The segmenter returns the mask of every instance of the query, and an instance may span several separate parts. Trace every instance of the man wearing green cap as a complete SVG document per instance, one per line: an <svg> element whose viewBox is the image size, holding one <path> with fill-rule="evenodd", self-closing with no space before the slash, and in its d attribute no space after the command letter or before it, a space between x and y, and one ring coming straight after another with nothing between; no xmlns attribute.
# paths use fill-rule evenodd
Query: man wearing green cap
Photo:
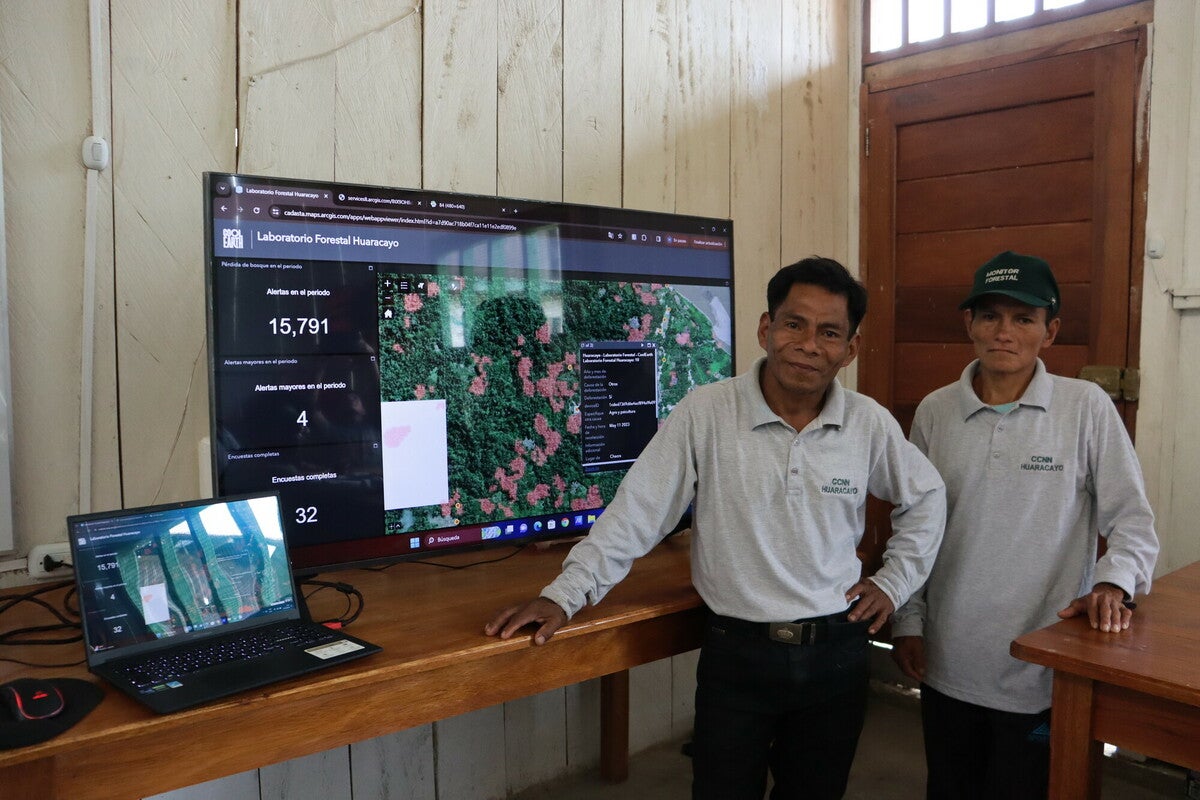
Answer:
<svg viewBox="0 0 1200 800"><path fill-rule="evenodd" d="M917 409L910 438L932 461L946 481L948 513L944 540L925 588L894 615L894 658L905 673L920 682L928 779L927 798L1046 798L1051 671L1010 657L1012 639L1066 617L1086 615L1094 629L1114 636L1130 627L1134 594L1149 589L1158 546L1138 464L1129 437L1109 397L1093 383L1048 374L1038 354L1052 345L1059 330L1060 294L1049 265L1041 259L1005 251L977 270L972 290L960 307L977 356L955 383L929 394ZM1097 532L1108 540L1106 554L1097 561Z"/></svg>

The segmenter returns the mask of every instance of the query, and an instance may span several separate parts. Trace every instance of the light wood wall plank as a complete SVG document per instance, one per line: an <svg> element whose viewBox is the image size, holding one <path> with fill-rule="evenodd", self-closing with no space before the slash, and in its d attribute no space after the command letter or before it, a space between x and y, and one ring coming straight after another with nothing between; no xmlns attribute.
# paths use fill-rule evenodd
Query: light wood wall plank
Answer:
<svg viewBox="0 0 1200 800"><path fill-rule="evenodd" d="M562 137L563 200L620 207L622 198L622 0L593 0L585 3L563 3L563 46ZM566 710L566 769L571 772L592 768L599 764L600 736L600 683L598 679L567 687L564 691Z"/></svg>
<svg viewBox="0 0 1200 800"><path fill-rule="evenodd" d="M676 0L634 0L624 5L623 41L624 57L624 112L623 203L624 207L670 212L676 209L676 144L679 98L679 18ZM630 751L636 752L670 737L673 702L671 662L666 659L630 670Z"/></svg>
<svg viewBox="0 0 1200 800"><path fill-rule="evenodd" d="M239 170L254 173L391 185L419 185L420 179L421 140L420 121L422 57L419 7L412 3L400 5L382 0L349 4L328 0L306 0L302 3L259 0L242 5L240 132Z"/></svg>
<svg viewBox="0 0 1200 800"><path fill-rule="evenodd" d="M435 755L432 723L351 745L352 784L354 800L437 800L434 763Z"/></svg>
<svg viewBox="0 0 1200 800"><path fill-rule="evenodd" d="M557 0L502 0L499 4L497 86L497 194L507 196L554 200L562 199L563 101L563 51L562 4Z"/></svg>
<svg viewBox="0 0 1200 800"><path fill-rule="evenodd" d="M678 124L675 146L676 163L675 210L680 213L726 218L732 213L730 196L733 51L731 39L732 12L730 0L680 0L678 8ZM671 658L671 695L672 703L669 736L689 738L694 723L697 651Z"/></svg>
<svg viewBox="0 0 1200 800"><path fill-rule="evenodd" d="M1200 412L1194 398L1200 366L1192 355L1197 348L1197 312L1173 310L1170 290L1200 286L1200 260L1195 257L1200 239L1200 209L1188 203L1200 181L1200 170L1193 155L1200 145L1200 7L1187 0L1160 0L1154 3L1148 142L1138 141L1137 152L1148 159L1147 238L1160 238L1164 246L1163 258L1145 259L1141 348L1142 391L1137 420L1137 446L1160 538L1160 554L1156 570L1159 575L1200 559L1200 540L1187 522L1200 516L1200 494L1194 492L1195 444L1192 438L1200 427Z"/></svg>
<svg viewBox="0 0 1200 800"><path fill-rule="evenodd" d="M1195 520L1200 514L1200 501L1195 490L1195 476L1200 473L1200 447L1189 441L1200 427L1200 413L1197 413L1195 400L1200 394L1200 369L1193 354L1200 352L1200 314L1189 312L1178 317L1179 331L1178 365L1174 404L1177 409L1185 409L1173 423L1176 434L1184 437L1189 444L1174 443L1168 448L1172 455L1170 519L1181 520ZM1200 560L1200 543L1195 535L1178 535L1181 531L1175 531L1176 535L1163 537L1158 573L1162 574ZM1193 531L1194 527L1189 525L1188 530Z"/></svg>
<svg viewBox="0 0 1200 800"><path fill-rule="evenodd" d="M732 60L731 94L732 98L730 202L734 226L736 362L739 371L747 369L762 352L756 337L757 322L765 307L765 291L768 280L782 264L782 134L783 118L782 95L782 14L778 2L763 7L757 0L735 0L731 22Z"/></svg>
<svg viewBox="0 0 1200 800"><path fill-rule="evenodd" d="M584 3L563 3L563 198L569 201L620 207L622 198L622 0L591 0Z"/></svg>
<svg viewBox="0 0 1200 800"><path fill-rule="evenodd" d="M95 293L92 299L95 314L93 342L81 342L81 347L92 347L93 362L91 463L84 468L91 474L91 501L87 509L80 504L81 512L121 507L121 484L117 386L115 284L114 279L113 200L113 171L110 167L96 173L95 207L89 224L94 226ZM110 9L105 4L97 4L91 26L97 33L98 52L90 54L94 70L93 87L92 112L91 133L107 140L112 146L111 21Z"/></svg>
<svg viewBox="0 0 1200 800"><path fill-rule="evenodd" d="M562 7L558 0L502 0L499 4L496 88L497 114L497 191L500 195L559 201L562 196ZM507 788L512 793L560 775L566 768L566 703L564 690L558 689L504 704L504 737L506 746Z"/></svg>
<svg viewBox="0 0 1200 800"><path fill-rule="evenodd" d="M14 550L15 542L12 509L12 433L13 427L9 329L7 255L7 233L0 228L0 554ZM0 184L0 225L4 225L4 190ZM3 151L3 105L0 103L0 153ZM4 158L0 155L0 167Z"/></svg>
<svg viewBox="0 0 1200 800"><path fill-rule="evenodd" d="M1195 154L1200 151L1200 57L1197 53L1197 43L1200 39L1200 6L1177 2L1168 9L1175 14L1182 29L1190 35L1191 42L1185 51L1191 54L1190 63L1180 64L1180 68L1184 69L1180 105L1188 109L1187 128L1188 132L1187 143L1184 151L1194 156L1188 162L1187 178L1184 204L1185 214L1185 247L1184 252L1192 256L1184 261L1183 279L1187 287L1200 287L1200 259L1194 256L1200 252L1200 171L1196 167ZM1166 24L1172 24L1168 18ZM1183 476L1189 473L1179 472Z"/></svg>
<svg viewBox="0 0 1200 800"><path fill-rule="evenodd" d="M567 722L566 735L567 757L567 772L575 772L596 767L600 761L600 679L594 679L585 682L565 687Z"/></svg>
<svg viewBox="0 0 1200 800"><path fill-rule="evenodd" d="M849 252L848 219L849 165L848 130L851 93L847 84L849 34L844 4L835 0L783 0L783 61L784 65L783 124L783 263L788 263L813 254L831 257L845 263Z"/></svg>
<svg viewBox="0 0 1200 800"><path fill-rule="evenodd" d="M671 658L640 665L630 670L629 721L629 753L636 753L672 738L672 722L673 700L672 688L673 674Z"/></svg>
<svg viewBox="0 0 1200 800"><path fill-rule="evenodd" d="M336 57L335 123L334 136L335 159L334 170L337 180L388 186L419 187L421 182L422 40L421 5L415 0L399 3L392 0L373 0L350 5L334 0L335 36L340 44ZM357 17L345 12L356 6Z"/></svg>
<svg viewBox="0 0 1200 800"><path fill-rule="evenodd" d="M507 793L507 772L503 706L499 705L461 715L435 723L437 784L439 800L449 800L453 798L465 800L491 800L505 797Z"/></svg>
<svg viewBox="0 0 1200 800"><path fill-rule="evenodd" d="M78 3L56 2L41 4L0 4L0 63L5 64L0 84L0 125L4 127L3 151L7 286L0 288L0 301L6 301L9 320L10 417L13 437L8 447L11 471L12 518L15 547L20 554L39 541L61 540L64 516L79 510L80 411L85 195L85 171L78 156L83 138L96 126L107 137L107 119L92 121L87 7ZM102 477L92 483L93 507L119 502L117 486L114 338L112 316L111 169L98 175L96 297L95 386L93 433L93 464ZM100 75L101 89L108 89L108 75Z"/></svg>
<svg viewBox="0 0 1200 800"><path fill-rule="evenodd" d="M259 770L261 800L325 800L351 797L349 747L342 747L266 767Z"/></svg>
<svg viewBox="0 0 1200 800"><path fill-rule="evenodd" d="M700 653L698 649L671 658L672 680L672 709L670 733L672 737L685 740L690 739L694 724L695 710L696 672Z"/></svg>
<svg viewBox="0 0 1200 800"><path fill-rule="evenodd" d="M238 170L257 174L318 179L334 178L334 146L337 38L330 17L329 0L253 0L240 5L239 36L239 139ZM343 13L352 13L356 6L346 6Z"/></svg>
<svg viewBox="0 0 1200 800"><path fill-rule="evenodd" d="M496 146L497 142L497 36L496 3L492 0L425 0L424 42L423 184L425 188L495 195L497 182Z"/></svg>
<svg viewBox="0 0 1200 800"><path fill-rule="evenodd" d="M675 210L680 213L726 218L730 212L731 76L731 0L679 0L678 45L677 127L675 145L676 176Z"/></svg>
<svg viewBox="0 0 1200 800"><path fill-rule="evenodd" d="M556 689L504 704L504 730L507 789L511 794L544 782L564 773L567 767L566 704L564 689Z"/></svg>
<svg viewBox="0 0 1200 800"><path fill-rule="evenodd" d="M1163 25L1171 25L1173 18L1190 36L1190 45L1184 50L1192 56L1183 77L1186 87L1183 93L1188 95L1187 146L1181 151L1191 155L1182 159L1188 174L1184 198L1185 214L1181 288L1200 288L1200 198L1200 171L1195 154L1200 151L1200 57L1196 54L1200 45L1200 7L1176 1L1168 10L1175 16L1163 20ZM1200 412L1195 401L1200 392L1200 366L1193 354L1200 351L1200 313L1186 312L1181 315L1179 334L1179 381L1174 408L1181 417L1175 421L1177 434L1188 437L1200 430ZM1200 497L1194 489L1194 477L1200 467L1200 448L1193 443L1189 446L1174 445L1175 461L1171 466L1173 507L1169 515L1172 520L1194 520L1200 517ZM1181 567L1200 559L1200 537L1177 530L1167 540L1165 562L1159 572ZM1143 353L1152 348L1143 335Z"/></svg>
<svg viewBox="0 0 1200 800"><path fill-rule="evenodd" d="M239 774L146 798L143 800L261 800L258 769Z"/></svg>
<svg viewBox="0 0 1200 800"><path fill-rule="evenodd" d="M112 3L115 276L122 436L122 466L125 504L136 505L195 497L198 481L197 444L209 428L203 252L200 200L202 171L233 167L233 109L236 30L232 4L181 4L168 15L157 0L118 0Z"/></svg>
<svg viewBox="0 0 1200 800"><path fill-rule="evenodd" d="M624 5L623 47L624 51L624 132L623 177L625 207L669 212L674 210L676 171L676 138L678 86L676 72L678 68L677 36L678 24L675 0L631 0Z"/></svg>

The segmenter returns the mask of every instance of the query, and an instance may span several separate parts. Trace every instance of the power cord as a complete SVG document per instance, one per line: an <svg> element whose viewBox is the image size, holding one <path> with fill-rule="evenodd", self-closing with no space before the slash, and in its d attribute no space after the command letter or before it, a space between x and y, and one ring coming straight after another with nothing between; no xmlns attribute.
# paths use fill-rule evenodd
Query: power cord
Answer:
<svg viewBox="0 0 1200 800"><path fill-rule="evenodd" d="M22 593L6 595L0 595L0 615L23 603L29 603L40 607L51 614L59 622L48 624L0 631L0 646L49 646L67 644L82 641L82 634L77 603L73 602L76 596L75 581L63 581L50 584ZM56 668L71 666L83 663L83 659L68 663L35 663L0 655L0 660L28 666ZM70 586L62 599L62 610L40 596ZM69 635L46 636L61 631L74 631ZM56 560L47 555L47 562Z"/></svg>
<svg viewBox="0 0 1200 800"><path fill-rule="evenodd" d="M45 554L42 563L45 572L50 573L57 569L62 567L73 568L73 564L67 561L55 559L51 554Z"/></svg>
<svg viewBox="0 0 1200 800"><path fill-rule="evenodd" d="M362 593L351 585L343 582L331 582L308 578L300 581L301 587L314 587L312 591L304 594L304 599L307 605L309 599L321 591L327 589L338 591L344 595L346 600L346 609L340 617L336 617L325 620L314 620L319 624L336 629L341 629L348 626L357 619L364 607L364 601Z"/></svg>
<svg viewBox="0 0 1200 800"><path fill-rule="evenodd" d="M380 567L364 567L370 571L385 571L398 564L403 563L422 565L452 570L460 570L486 564L497 563L513 557L529 546L531 541L515 546L513 552L497 558L481 560L462 564L450 564L425 560L417 560L399 561Z"/></svg>

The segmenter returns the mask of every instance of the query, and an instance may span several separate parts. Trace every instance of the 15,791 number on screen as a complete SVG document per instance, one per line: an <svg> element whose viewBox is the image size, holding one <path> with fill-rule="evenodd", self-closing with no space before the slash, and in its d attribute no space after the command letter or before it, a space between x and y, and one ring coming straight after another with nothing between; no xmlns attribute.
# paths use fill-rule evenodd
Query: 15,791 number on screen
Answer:
<svg viewBox="0 0 1200 800"><path fill-rule="evenodd" d="M273 334L280 336L292 336L324 334L328 334L329 330L328 318L288 317L274 317L269 320L269 325Z"/></svg>

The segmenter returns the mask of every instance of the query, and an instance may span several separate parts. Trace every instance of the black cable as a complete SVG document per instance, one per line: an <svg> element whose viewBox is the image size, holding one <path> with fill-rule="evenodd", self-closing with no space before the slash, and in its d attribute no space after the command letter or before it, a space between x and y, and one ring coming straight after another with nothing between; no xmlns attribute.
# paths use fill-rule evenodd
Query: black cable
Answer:
<svg viewBox="0 0 1200 800"><path fill-rule="evenodd" d="M63 598L63 606L67 613L78 620L81 616L78 604L78 584L73 582L71 586Z"/></svg>
<svg viewBox="0 0 1200 800"><path fill-rule="evenodd" d="M67 668L77 666L84 664L86 659L82 659L73 662L59 663L41 663L31 662L19 659L2 656L0 656L0 662L6 662L24 666L39 668Z"/></svg>
<svg viewBox="0 0 1200 800"><path fill-rule="evenodd" d="M22 603L31 603L49 612L59 622L0 631L0 646L49 646L75 643L82 640L82 632L78 609L71 601L76 592L75 581L64 581L49 584L20 594L0 595L0 615ZM72 666L83 662L79 661L69 664L38 664L0 655L0 660L24 665L50 668ZM63 611L39 595L69 587L62 599ZM74 631L70 635L55 637L43 636L57 631Z"/></svg>
<svg viewBox="0 0 1200 800"><path fill-rule="evenodd" d="M304 594L305 603L313 596L323 589L332 589L345 594L347 605L346 610L341 617L318 621L318 624L332 624L344 628L353 622L363 610L364 602L362 594L350 584L324 581L311 578L299 580L300 587L308 586L315 587L314 591ZM459 565L421 560L398 562L380 567L364 567L369 571L381 572L389 569L397 563L409 563L455 570L465 569L480 565L500 562L513 557L526 548L531 543L527 542L515 546L513 552L497 558L482 560Z"/></svg>
<svg viewBox="0 0 1200 800"><path fill-rule="evenodd" d="M364 568L373 571L384 571L400 563L408 563L436 567L453 570L459 570L481 565L501 562L513 557L530 545L530 541L516 546L512 553L496 558L483 560L457 565L425 560L401 561L381 567L370 567Z"/></svg>
<svg viewBox="0 0 1200 800"><path fill-rule="evenodd" d="M317 624L328 625L334 624L339 628L345 628L357 619L364 607L364 601L362 593L350 584L339 582L329 582L309 578L300 581L300 585L315 587L313 591L304 595L305 602L322 590L329 589L339 591L346 597L346 609L340 617L336 617L326 620L317 620Z"/></svg>
<svg viewBox="0 0 1200 800"><path fill-rule="evenodd" d="M66 580L44 585L21 594L7 595L0 595L0 613L6 611L13 606L31 597L43 594L72 585L75 581Z"/></svg>

